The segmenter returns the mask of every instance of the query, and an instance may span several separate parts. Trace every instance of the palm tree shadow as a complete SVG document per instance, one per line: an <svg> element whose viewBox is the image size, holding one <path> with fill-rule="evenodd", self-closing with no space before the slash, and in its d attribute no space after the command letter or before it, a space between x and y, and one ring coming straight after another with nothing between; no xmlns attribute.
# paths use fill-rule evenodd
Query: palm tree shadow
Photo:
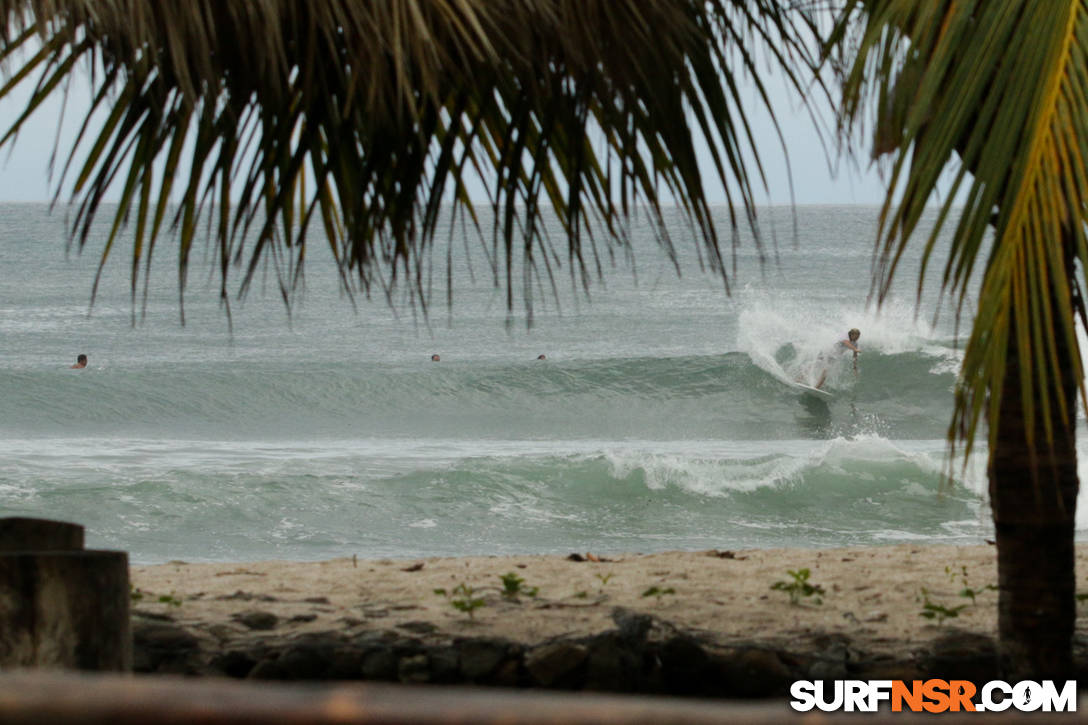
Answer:
<svg viewBox="0 0 1088 725"><path fill-rule="evenodd" d="M831 438L831 411L825 399L821 396L810 393L804 393L799 398L799 402L804 410L803 414L798 417L798 422L802 430L811 438Z"/></svg>

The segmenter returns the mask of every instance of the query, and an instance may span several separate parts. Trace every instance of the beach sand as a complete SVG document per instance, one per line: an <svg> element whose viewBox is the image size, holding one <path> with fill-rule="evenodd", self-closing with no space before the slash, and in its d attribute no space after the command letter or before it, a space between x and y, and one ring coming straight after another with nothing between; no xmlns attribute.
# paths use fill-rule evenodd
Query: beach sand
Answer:
<svg viewBox="0 0 1088 725"><path fill-rule="evenodd" d="M813 550L792 549L601 555L599 560L574 561L561 555L365 560L346 558L316 562L183 563L133 567L131 574L138 600L134 602L135 617L163 618L190 629L208 631L221 640L274 628L281 635L311 632L404 629L438 637L497 637L529 645L558 637L589 636L615 627L612 610L621 606L725 643L744 641L785 649L811 635L848 635L853 645L872 655L902 657L954 629L991 636L996 634L996 590L995 549L992 545L962 547L911 545ZM787 570L810 569L809 582L824 590L792 604L786 591L771 589L775 583L793 581ZM435 589L453 590L463 584L473 590L471 598L484 600L470 617L450 603L459 597L436 594ZM514 572L535 595L502 596L502 575ZM958 614L948 618L920 616L927 600ZM1077 549L1078 572L1087 571L1088 544ZM1084 610L1078 617L1078 631L1088 631ZM966 587L979 592L973 601L962 593ZM668 593L646 595L652 587Z"/></svg>

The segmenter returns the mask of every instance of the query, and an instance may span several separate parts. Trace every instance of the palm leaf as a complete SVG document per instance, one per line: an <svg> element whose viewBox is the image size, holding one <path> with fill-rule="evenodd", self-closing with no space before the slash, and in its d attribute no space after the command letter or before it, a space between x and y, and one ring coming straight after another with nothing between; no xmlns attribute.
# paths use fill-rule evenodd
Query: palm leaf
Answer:
<svg viewBox="0 0 1088 725"><path fill-rule="evenodd" d="M957 390L950 441L963 441L969 456L981 419L988 419L992 452L1001 412L1008 343L1016 344L1028 447L1035 452L1037 425L1041 425L1048 445L1053 443L1052 412L1071 429L1074 413L1056 391L1063 370L1080 382L1084 399L1083 366L1075 332L1075 317L1085 313L1072 258L1088 264L1088 240L1085 235L1088 143L1088 7L1081 0L974 2L939 0L874 0L849 3L834 40L846 68L842 122L844 134L870 122L876 153L896 152L883 212L874 280L876 294L882 300L946 168L956 169L952 193L942 202L938 222L925 241L922 264L930 264L941 229L954 224L950 251L944 267L941 290L957 299L957 320L967 302L972 276L981 271L981 286Z"/></svg>
<svg viewBox="0 0 1088 725"><path fill-rule="evenodd" d="M496 283L506 288L508 311L520 294L532 315L532 289L541 259L551 268L543 235L542 215L555 213L566 234L572 279L601 274L594 229L605 230L605 245L623 244L624 215L645 205L668 249L662 206L675 201L691 222L713 269L729 282L696 151L701 135L709 139L712 172L729 193L734 241L738 224L755 219L755 194L765 184L737 77L754 76L762 103L768 103L755 60L757 46L797 86L814 25L808 15L768 0L305 0L0 0L0 56L27 46L30 31L37 34L42 50L16 68L0 99L21 83L40 77L29 106L4 139L10 142L38 104L81 68L90 68L95 103L112 96L118 105L89 137L74 185L79 208L74 229L82 245L109 189L122 197L103 262L127 222L136 220L131 282L134 305L140 267L148 268L171 194L181 194L171 220L179 238L179 284L182 289L199 219L209 212L224 300L234 268L242 267L239 293L244 293L263 261L272 261L286 301L301 279L310 219L325 234L349 290L412 288L424 311L429 297L429 254L446 205L481 223L464 184L478 172L492 210ZM511 273L518 262L524 267L520 285ZM64 188L68 163L56 187ZM79 149L68 149L69 165Z"/></svg>

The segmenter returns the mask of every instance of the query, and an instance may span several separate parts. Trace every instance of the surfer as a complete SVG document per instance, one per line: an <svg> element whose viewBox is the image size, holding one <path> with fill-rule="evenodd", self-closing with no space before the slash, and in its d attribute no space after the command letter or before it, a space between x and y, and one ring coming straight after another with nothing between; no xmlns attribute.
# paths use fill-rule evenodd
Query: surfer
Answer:
<svg viewBox="0 0 1088 725"><path fill-rule="evenodd" d="M860 330L857 328L852 328L848 333L848 338L839 342L840 344L853 351L855 359L860 350L856 344L860 336Z"/></svg>
<svg viewBox="0 0 1088 725"><path fill-rule="evenodd" d="M542 353L543 354L538 355L537 360L546 360L546 355Z"/></svg>
<svg viewBox="0 0 1088 725"><path fill-rule="evenodd" d="M432 354L431 359L432 362L440 362L441 359L439 354Z"/></svg>
<svg viewBox="0 0 1088 725"><path fill-rule="evenodd" d="M852 351L853 357L853 369L856 376L857 373L857 360L860 350L856 343L860 337L860 330L857 328L853 328L848 331L847 339L842 340L837 344ZM825 367L818 381L815 386L817 389L821 389L826 379L829 369Z"/></svg>
<svg viewBox="0 0 1088 725"><path fill-rule="evenodd" d="M86 354L78 354L76 363L71 366L70 365L70 369L84 369L87 365L88 359Z"/></svg>

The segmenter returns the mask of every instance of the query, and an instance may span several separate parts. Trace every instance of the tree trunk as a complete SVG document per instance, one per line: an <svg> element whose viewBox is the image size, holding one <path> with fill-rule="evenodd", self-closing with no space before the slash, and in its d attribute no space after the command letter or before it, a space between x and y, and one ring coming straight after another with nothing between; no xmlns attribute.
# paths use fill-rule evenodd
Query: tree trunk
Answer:
<svg viewBox="0 0 1088 725"><path fill-rule="evenodd" d="M1072 643L1076 615L1074 527L1078 488L1075 425L1078 383L1069 364L1069 346L1060 330L1056 344L1062 367L1060 381L1050 383L1051 408L1050 425L1054 432L1053 447L1048 445L1040 407L1035 405L1034 452L1028 448L1023 410L1020 361L1014 320L1007 345L1007 367L1003 381L1000 418L989 470L989 490L996 532L999 595L998 616L1000 665L1004 676L1013 682L1024 679L1072 679ZM1063 239L1068 275L1072 278L1073 264L1069 239ZM1070 419L1067 427L1055 405L1059 398L1065 401Z"/></svg>

